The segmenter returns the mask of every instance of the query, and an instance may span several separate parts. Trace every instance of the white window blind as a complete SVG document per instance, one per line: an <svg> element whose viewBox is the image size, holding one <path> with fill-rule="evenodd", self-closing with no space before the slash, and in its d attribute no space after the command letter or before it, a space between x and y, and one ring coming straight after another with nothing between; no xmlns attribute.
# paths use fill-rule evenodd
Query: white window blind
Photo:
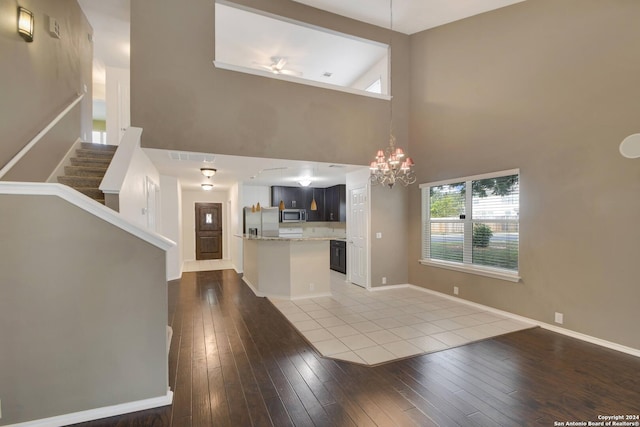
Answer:
<svg viewBox="0 0 640 427"><path fill-rule="evenodd" d="M519 247L519 170L512 170L421 185L423 205L423 229L422 262L433 265L479 273L514 281L518 279Z"/></svg>

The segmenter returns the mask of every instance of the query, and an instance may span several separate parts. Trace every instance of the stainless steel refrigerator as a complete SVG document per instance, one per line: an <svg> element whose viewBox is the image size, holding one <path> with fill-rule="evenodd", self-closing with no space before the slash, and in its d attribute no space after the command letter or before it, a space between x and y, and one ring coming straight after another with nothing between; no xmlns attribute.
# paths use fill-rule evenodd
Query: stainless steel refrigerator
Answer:
<svg viewBox="0 0 640 427"><path fill-rule="evenodd" d="M276 207L263 208L259 211L253 212L251 207L244 207L244 225L243 230L244 234L253 234L265 237L279 237L279 209Z"/></svg>

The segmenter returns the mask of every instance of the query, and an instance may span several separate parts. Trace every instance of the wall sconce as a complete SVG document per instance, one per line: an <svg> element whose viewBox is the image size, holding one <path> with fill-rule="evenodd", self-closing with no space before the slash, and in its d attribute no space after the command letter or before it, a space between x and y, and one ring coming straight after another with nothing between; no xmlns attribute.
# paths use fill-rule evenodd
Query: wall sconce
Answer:
<svg viewBox="0 0 640 427"><path fill-rule="evenodd" d="M214 187L213 184L205 183L206 184L201 184L202 189L205 191L211 191L213 188Z"/></svg>
<svg viewBox="0 0 640 427"><path fill-rule="evenodd" d="M201 172L205 177L210 178L216 174L217 170L213 168L200 168Z"/></svg>
<svg viewBox="0 0 640 427"><path fill-rule="evenodd" d="M27 42L33 42L34 26L34 16L32 12L22 7L18 7L18 32L21 37Z"/></svg>

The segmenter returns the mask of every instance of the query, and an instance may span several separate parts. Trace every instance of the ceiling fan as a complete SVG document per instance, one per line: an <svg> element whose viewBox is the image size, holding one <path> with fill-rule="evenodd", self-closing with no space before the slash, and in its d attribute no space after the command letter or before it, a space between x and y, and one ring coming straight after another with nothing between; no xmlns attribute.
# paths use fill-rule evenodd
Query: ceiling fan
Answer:
<svg viewBox="0 0 640 427"><path fill-rule="evenodd" d="M275 74L281 74L295 76L302 76L303 74L302 72L288 69L284 68L287 63L287 58L275 56L270 58L272 62L271 64L261 64L256 62L252 62L257 66Z"/></svg>

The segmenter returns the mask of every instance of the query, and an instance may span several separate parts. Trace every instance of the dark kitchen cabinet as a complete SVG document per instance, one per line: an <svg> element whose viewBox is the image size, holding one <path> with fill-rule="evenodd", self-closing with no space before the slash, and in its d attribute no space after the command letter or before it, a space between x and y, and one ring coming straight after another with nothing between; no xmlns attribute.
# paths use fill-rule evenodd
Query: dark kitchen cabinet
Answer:
<svg viewBox="0 0 640 427"><path fill-rule="evenodd" d="M305 209L307 212L307 222L346 222L346 185L337 185L325 189L321 188L303 187L271 186L271 206L279 206L281 199L284 203L286 209ZM317 205L317 210L313 212L310 208L314 197Z"/></svg>
<svg viewBox="0 0 640 427"><path fill-rule="evenodd" d="M325 188L325 221L336 222L346 222L346 185L336 185L336 186Z"/></svg>
<svg viewBox="0 0 640 427"><path fill-rule="evenodd" d="M275 207L279 205L280 201L283 201L286 209L304 209L304 199L305 195L301 190L303 189L298 187L275 186L271 186L271 205Z"/></svg>
<svg viewBox="0 0 640 427"><path fill-rule="evenodd" d="M330 269L337 271L341 273L346 274L346 241L332 240L330 242Z"/></svg>
<svg viewBox="0 0 640 427"><path fill-rule="evenodd" d="M284 203L286 209L305 209L307 212L307 221L312 222L318 222L325 221L326 208L325 207L325 189L321 188L305 187L271 186L271 206L279 206L281 199ZM311 210L311 201L315 198L317 208L316 212Z"/></svg>
<svg viewBox="0 0 640 427"><path fill-rule="evenodd" d="M325 221L325 189L321 188L310 188L307 208L307 221L312 222L321 222ZM317 210L314 211L310 208L313 198L316 202Z"/></svg>

